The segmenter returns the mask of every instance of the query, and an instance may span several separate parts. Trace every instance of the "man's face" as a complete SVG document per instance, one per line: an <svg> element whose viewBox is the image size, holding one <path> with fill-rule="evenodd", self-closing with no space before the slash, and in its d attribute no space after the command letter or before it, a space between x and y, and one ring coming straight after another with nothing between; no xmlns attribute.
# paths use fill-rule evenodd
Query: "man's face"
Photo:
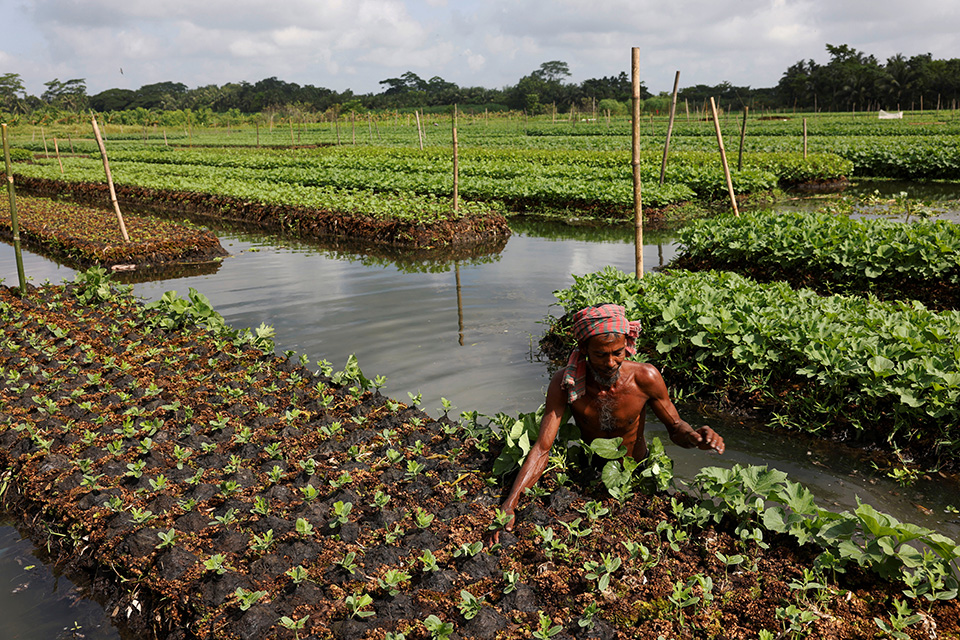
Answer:
<svg viewBox="0 0 960 640"><path fill-rule="evenodd" d="M594 373L598 382L611 381L615 382L621 365L626 356L626 337L622 334L603 334L589 338L586 347L587 363ZM610 383L603 386L612 386Z"/></svg>

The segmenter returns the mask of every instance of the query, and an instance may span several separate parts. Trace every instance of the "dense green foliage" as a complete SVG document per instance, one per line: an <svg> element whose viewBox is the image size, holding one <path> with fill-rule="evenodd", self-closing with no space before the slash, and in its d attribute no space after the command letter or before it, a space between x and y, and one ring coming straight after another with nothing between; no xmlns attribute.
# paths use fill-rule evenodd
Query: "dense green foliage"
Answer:
<svg viewBox="0 0 960 640"><path fill-rule="evenodd" d="M772 267L785 271L795 270L815 274L851 291L862 290L876 279L960 283L960 227L948 221L919 220L908 224L884 219L855 219L823 212L774 214L766 210L708 220L694 221L678 233L683 253L694 260L708 260L713 264L739 264Z"/></svg>
<svg viewBox="0 0 960 640"><path fill-rule="evenodd" d="M644 329L637 344L671 374L671 380L685 378L691 392L738 389L776 407L774 422L816 433L845 435L859 441L886 441L892 448L912 447L929 457L951 465L960 449L960 343L960 312L934 313L918 305L839 296L821 297L809 290L794 290L782 283L762 284L729 272L668 272L639 279L609 267L600 272L574 278L576 284L555 294L567 314L594 303L613 302L625 305L629 318L643 321Z"/></svg>
<svg viewBox="0 0 960 640"><path fill-rule="evenodd" d="M412 209L432 211L445 205L439 198L453 195L452 160L449 150L435 147L426 150L372 147L337 147L302 150L236 149L171 149L160 147L148 150L130 148L110 152L113 174L118 183L158 188L221 194L263 202L284 202L301 206L324 207L351 212L369 206L371 215L409 216ZM503 202L522 209L537 206L572 206L607 209L610 216L628 210L634 200L629 155L623 152L464 149L460 155L460 195L469 201ZM696 198L718 198L726 189L718 155L710 152L684 152L673 154L664 186L658 184L662 153L650 150L643 154L641 167L644 205L655 208ZM747 155L743 170L732 172L736 191L750 193L770 190L781 184L842 178L851 166L837 156L780 153ZM67 158L64 162L67 180L96 181L101 170L98 158ZM59 179L59 164L48 159L33 165L18 165L17 172L25 176ZM478 207L466 203L467 212Z"/></svg>

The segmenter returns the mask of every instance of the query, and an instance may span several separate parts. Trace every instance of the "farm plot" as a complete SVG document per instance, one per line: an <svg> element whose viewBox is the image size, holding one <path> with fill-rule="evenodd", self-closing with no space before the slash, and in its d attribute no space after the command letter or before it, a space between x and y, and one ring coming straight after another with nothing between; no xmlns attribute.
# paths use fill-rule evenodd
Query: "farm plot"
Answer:
<svg viewBox="0 0 960 640"><path fill-rule="evenodd" d="M143 269L176 264L206 262L227 255L214 233L191 226L144 216L127 214L124 219L130 242L124 241L115 213L56 201L22 196L16 199L21 238L30 246L78 267L128 265ZM7 241L12 238L11 218L8 198L4 198L0 208L0 233Z"/></svg>
<svg viewBox="0 0 960 640"><path fill-rule="evenodd" d="M166 638L348 638L529 637L627 638L694 633L707 637L750 638L809 632L819 637L867 639L890 627L918 633L933 625L944 638L960 632L954 567L960 546L930 531L895 521L863 504L854 514L831 514L816 507L807 491L773 471L759 468L704 469L695 484L699 497L661 492L669 482L668 462L647 474L659 487L653 495L636 494L612 440L599 454L620 470L614 499L603 489L575 489L590 484L574 466L554 465L541 482L547 494L525 498L515 534L501 534L502 547L484 549L484 534L504 524L495 507L500 489L490 475L502 447L508 453L530 417L493 419L497 430L470 411L457 423L383 397L352 359L341 372L320 361L316 374L291 357L271 355L270 329L232 330L195 290L185 300L171 294L145 308L128 295L106 286L99 271L87 271L72 285L32 289L24 299L1 287L0 428L3 498L53 551L61 568L98 576L94 586L119 622L136 635ZM923 545L924 555L905 542L909 538Z"/></svg>
<svg viewBox="0 0 960 640"><path fill-rule="evenodd" d="M905 299L918 300L930 307L941 309L960 307L960 226L946 221L922 220L906 223L883 219L855 219L825 211L816 213L776 213L761 211L691 223L678 233L682 251L671 264L671 268L722 269L740 272L762 281L786 280L796 287L812 287L824 293L873 294L885 300Z"/></svg>

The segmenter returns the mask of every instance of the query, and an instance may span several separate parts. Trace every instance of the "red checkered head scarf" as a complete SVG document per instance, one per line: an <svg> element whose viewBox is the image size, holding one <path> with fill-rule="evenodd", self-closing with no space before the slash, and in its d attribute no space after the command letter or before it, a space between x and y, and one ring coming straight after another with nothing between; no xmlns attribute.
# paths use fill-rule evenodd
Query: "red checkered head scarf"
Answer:
<svg viewBox="0 0 960 640"><path fill-rule="evenodd" d="M571 354L564 373L562 385L568 391L568 403L573 403L586 392L586 355L580 351L580 346L585 345L586 341L595 336L609 333L625 335L627 356L636 354L635 339L639 334L641 326L640 321L630 321L626 318L624 306L614 304L602 304L580 310L573 316L573 334L578 344Z"/></svg>

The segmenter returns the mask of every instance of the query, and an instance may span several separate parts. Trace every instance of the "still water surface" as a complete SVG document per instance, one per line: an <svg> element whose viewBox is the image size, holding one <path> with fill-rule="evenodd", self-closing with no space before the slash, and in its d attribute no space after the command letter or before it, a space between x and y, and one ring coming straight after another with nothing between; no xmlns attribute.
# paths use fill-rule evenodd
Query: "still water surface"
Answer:
<svg viewBox="0 0 960 640"><path fill-rule="evenodd" d="M231 326L255 327L262 323L275 327L277 349L306 354L313 363L323 357L339 368L355 353L366 376L386 375L385 393L404 401L421 392L423 409L436 416L443 397L460 410L478 410L484 413L533 411L542 401L549 374L546 363L537 358L537 342L543 331L542 319L555 312L553 291L573 284L569 274L585 274L609 264L633 272L632 230L573 233L547 225L519 225L500 255L437 266L426 272L308 243L229 231L217 232L230 254L214 273L135 284L135 293L153 301L172 288L185 296L191 286L207 297ZM857 497L895 516L960 538L960 521L945 509L957 502L955 488L938 479L922 480L906 490L879 476L858 456L835 445L824 445L796 435L775 435L737 423L698 415L692 408L680 406L681 415L693 424L712 424L726 438L727 452L724 456L667 446L680 478L691 478L702 465L765 464L785 471L814 490L823 505L836 509L855 509ZM77 619L86 638L116 638L117 632L103 626L94 603L74 603L73 586L34 559L12 527L0 527L0 634L5 638L73 637L70 628ZM646 235L644 270L649 272L672 258L677 249L670 234ZM74 272L35 255L25 254L25 268L35 283L72 279ZM0 273L8 284L17 282L12 247L0 244ZM666 441L666 429L649 416L648 431Z"/></svg>

